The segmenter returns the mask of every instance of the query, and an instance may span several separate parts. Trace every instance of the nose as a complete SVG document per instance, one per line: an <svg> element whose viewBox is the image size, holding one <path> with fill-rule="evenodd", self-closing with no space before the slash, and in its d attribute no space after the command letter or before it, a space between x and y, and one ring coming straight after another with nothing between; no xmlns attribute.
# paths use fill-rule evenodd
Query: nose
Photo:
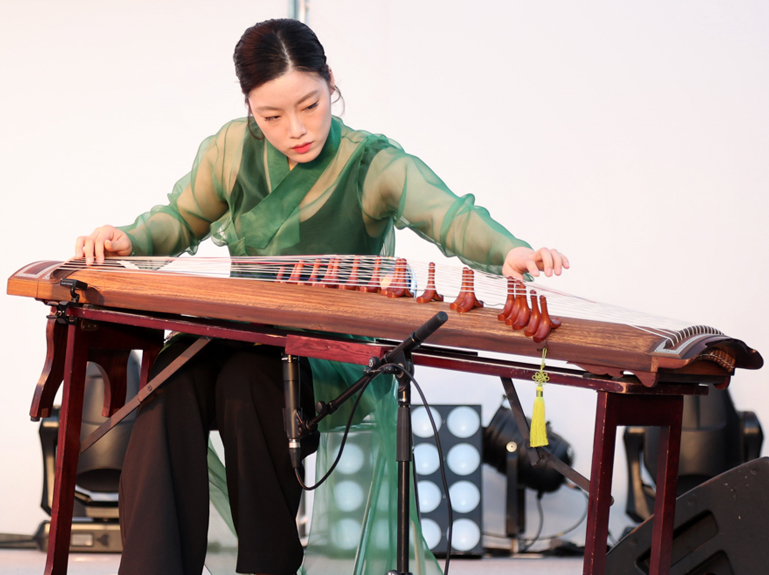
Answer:
<svg viewBox="0 0 769 575"><path fill-rule="evenodd" d="M295 114L291 114L289 118L289 136L293 139L300 139L307 133L307 129L299 116Z"/></svg>

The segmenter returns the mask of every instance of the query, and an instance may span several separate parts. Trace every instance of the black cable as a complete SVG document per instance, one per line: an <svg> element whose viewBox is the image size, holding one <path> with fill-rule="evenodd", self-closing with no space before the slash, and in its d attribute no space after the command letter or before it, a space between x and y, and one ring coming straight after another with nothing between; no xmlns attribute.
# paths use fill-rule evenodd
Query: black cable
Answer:
<svg viewBox="0 0 769 575"><path fill-rule="evenodd" d="M575 485L571 485L567 484L566 487L582 494L585 498L585 509L579 519L570 527L552 535L539 536L539 530L541 530L544 518L541 505L537 497L537 506L540 512L540 523L538 533L531 539L518 538L518 541L528 543L528 545L520 550L520 553L526 553L535 543L545 541L551 541L570 533L580 526L587 516L590 500L589 495ZM496 537L500 539L511 539L506 535L501 535L498 533L491 533L485 530L483 534L490 537ZM608 538L613 539L610 532Z"/></svg>
<svg viewBox="0 0 769 575"><path fill-rule="evenodd" d="M339 448L336 458L326 474L314 485L309 487L305 485L298 469L294 469L297 480L302 488L307 491L312 491L318 488L327 480L338 464L341 458L352 424L353 419L357 408L362 397L369 385L376 377L382 373L380 368L372 371L373 376L367 381L358 394L352 407Z"/></svg>
<svg viewBox="0 0 769 575"><path fill-rule="evenodd" d="M520 538L519 543L523 541L528 541L529 544L521 548L519 552L524 553L528 551L538 540L542 530L544 522L544 515L541 501L543 493L541 491L537 496L536 503L539 516L539 523L537 531L533 538L530 540Z"/></svg>
<svg viewBox="0 0 769 575"><path fill-rule="evenodd" d="M585 508L582 515L576 523L571 527L563 531L551 536L546 537L542 537L541 540L550 540L558 538L571 532L578 528L586 518L588 513L589 507L589 495L578 487L574 485L567 485L568 488L576 491L584 496L585 500Z"/></svg>
<svg viewBox="0 0 769 575"><path fill-rule="evenodd" d="M572 526L565 530L552 535L538 537L533 541L549 541L563 536L575 530L583 523L587 516L589 507L589 495L576 486L567 484L566 487L580 493L585 497L585 508L581 516Z"/></svg>

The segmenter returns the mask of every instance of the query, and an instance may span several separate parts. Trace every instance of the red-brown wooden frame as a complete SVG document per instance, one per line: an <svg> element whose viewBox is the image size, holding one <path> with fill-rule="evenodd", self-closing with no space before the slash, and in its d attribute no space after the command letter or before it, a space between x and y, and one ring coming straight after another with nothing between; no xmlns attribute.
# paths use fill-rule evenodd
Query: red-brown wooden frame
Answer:
<svg viewBox="0 0 769 575"><path fill-rule="evenodd" d="M77 464L79 452L85 373L87 361L109 363L104 372L115 369L115 362L104 358L113 357L118 350L143 349L142 386L146 385L150 365L161 347L163 331L168 330L204 336L270 344L282 347L290 354L366 364L371 356L381 357L394 346L387 343L369 343L274 329L265 326L73 306L63 314L72 323L49 328L49 342L55 342L55 349L50 349L46 369L37 386L31 414L33 419L46 415L63 378L63 392L46 575L66 575L67 569ZM707 387L699 383L723 383L723 375L715 381L691 382L691 375L677 382L675 374L668 374L667 380L652 388L646 387L634 377L598 377L577 369L552 368L548 370L551 383L591 389L597 392L598 403L596 414L584 567L584 575L604 575L616 431L617 425L654 425L662 428L659 444L659 460L651 566L651 575L667 575L670 569L675 499L684 395L707 394ZM414 364L516 379L529 379L540 367L520 362L486 358L458 351L425 348L413 355ZM125 388L119 374L114 384L112 374L108 373L104 385L113 386L105 401L105 416L120 408ZM63 370L50 369L50 365L64 365Z"/></svg>

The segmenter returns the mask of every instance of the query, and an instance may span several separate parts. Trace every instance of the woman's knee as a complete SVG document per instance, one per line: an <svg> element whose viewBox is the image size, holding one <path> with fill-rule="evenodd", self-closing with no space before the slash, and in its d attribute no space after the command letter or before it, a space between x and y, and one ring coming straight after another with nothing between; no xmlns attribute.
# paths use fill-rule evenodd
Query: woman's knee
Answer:
<svg viewBox="0 0 769 575"><path fill-rule="evenodd" d="M198 412L203 420L211 420L215 396L214 390L219 367L212 359L210 350L202 349L168 377L154 393L144 403L143 407L153 405L157 408L162 405L162 410L177 413L189 417L191 413ZM192 340L185 338L180 341L174 342L159 355L151 371L151 379L170 366L189 346Z"/></svg>
<svg viewBox="0 0 769 575"><path fill-rule="evenodd" d="M217 384L217 399L232 399L239 398L244 400L251 399L256 388L260 397L277 395L282 397L282 367L281 354L279 349L266 346L258 346L237 352L227 359L218 375Z"/></svg>

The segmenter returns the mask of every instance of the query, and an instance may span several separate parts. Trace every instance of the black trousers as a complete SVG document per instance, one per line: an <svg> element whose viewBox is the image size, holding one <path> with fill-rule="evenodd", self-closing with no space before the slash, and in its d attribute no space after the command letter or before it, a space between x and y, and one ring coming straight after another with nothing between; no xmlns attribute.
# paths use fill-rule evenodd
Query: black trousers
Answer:
<svg viewBox="0 0 769 575"><path fill-rule="evenodd" d="M119 502L123 552L119 573L123 575L201 575L206 553L209 508L207 450L209 430L217 427L223 440L230 503L238 538L237 572L244 573L295 574L304 556L295 525L301 490L290 463L282 412L284 406L281 349L214 340L190 360L140 409L133 428L121 478ZM189 345L190 339L175 342L159 356L152 371L159 373ZM311 376L308 364L302 364L303 406L307 414L312 408Z"/></svg>

